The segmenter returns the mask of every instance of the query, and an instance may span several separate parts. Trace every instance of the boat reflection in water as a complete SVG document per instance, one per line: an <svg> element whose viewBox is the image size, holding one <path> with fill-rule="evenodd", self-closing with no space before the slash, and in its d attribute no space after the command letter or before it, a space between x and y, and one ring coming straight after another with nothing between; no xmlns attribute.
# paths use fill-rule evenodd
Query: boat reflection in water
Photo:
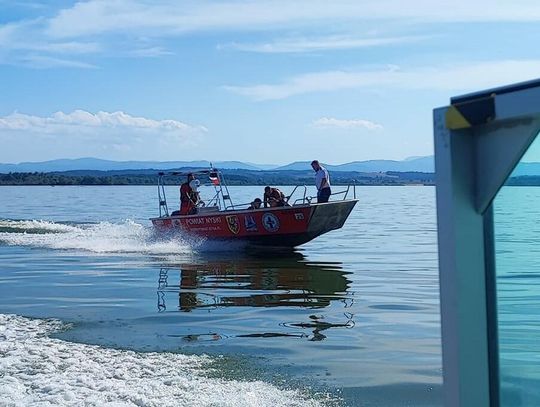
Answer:
<svg viewBox="0 0 540 407"><path fill-rule="evenodd" d="M237 258L203 259L185 264L177 264L164 266L159 270L158 293L158 312L191 312L204 309L209 312L220 312L226 309L239 307L238 312L250 308L265 307L302 308L314 311L304 313L303 320L291 322L283 321L279 323L280 332L259 332L231 335L235 337L299 337L314 341L325 339L329 328L352 328L354 324L354 315L348 311L354 303L354 294L348 291L350 283L339 263L310 263L301 255L297 253L293 256L270 258ZM331 306L333 303L338 307L339 322L326 322L324 315L316 315L317 311ZM178 335L187 340L213 340L222 339L225 335L213 332L200 335ZM266 324L256 324L262 327Z"/></svg>

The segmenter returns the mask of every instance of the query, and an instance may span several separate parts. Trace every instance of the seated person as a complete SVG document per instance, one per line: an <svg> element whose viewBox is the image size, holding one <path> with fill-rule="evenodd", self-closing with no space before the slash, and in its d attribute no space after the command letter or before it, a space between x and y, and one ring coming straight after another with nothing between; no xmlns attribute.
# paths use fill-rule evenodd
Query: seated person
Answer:
<svg viewBox="0 0 540 407"><path fill-rule="evenodd" d="M278 207L286 205L285 197L284 193L277 188L272 188L266 185L264 195L264 206L265 208L269 206L272 207Z"/></svg>
<svg viewBox="0 0 540 407"><path fill-rule="evenodd" d="M187 177L187 181L181 185L180 190L180 214L185 215L195 213L197 205L200 199L197 190L198 183L193 174L189 173Z"/></svg>
<svg viewBox="0 0 540 407"><path fill-rule="evenodd" d="M250 210L259 209L261 207L262 201L260 198L255 198L251 203L249 207L247 208Z"/></svg>

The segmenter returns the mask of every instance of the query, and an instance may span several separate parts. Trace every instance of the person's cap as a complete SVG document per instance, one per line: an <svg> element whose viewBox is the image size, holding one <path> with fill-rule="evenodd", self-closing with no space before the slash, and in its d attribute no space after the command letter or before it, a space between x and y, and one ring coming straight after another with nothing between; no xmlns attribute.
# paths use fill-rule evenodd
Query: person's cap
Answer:
<svg viewBox="0 0 540 407"><path fill-rule="evenodd" d="M258 202L258 203L262 202L260 198L256 198L255 197L254 202Z"/></svg>

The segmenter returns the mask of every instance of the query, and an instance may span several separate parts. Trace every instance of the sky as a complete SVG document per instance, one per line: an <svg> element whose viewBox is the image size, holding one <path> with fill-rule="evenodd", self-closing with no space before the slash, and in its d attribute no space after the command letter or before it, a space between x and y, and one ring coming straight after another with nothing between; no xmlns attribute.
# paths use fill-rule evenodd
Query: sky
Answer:
<svg viewBox="0 0 540 407"><path fill-rule="evenodd" d="M433 154L432 129L432 109L447 105L451 96L540 77L540 3L536 0L495 1L491 0L407 0L277 0L165 1L161 0L19 1L0 0L0 162L11 163L68 158L93 157L115 160L233 160L271 164L317 159L333 164L372 159L402 159Z"/></svg>

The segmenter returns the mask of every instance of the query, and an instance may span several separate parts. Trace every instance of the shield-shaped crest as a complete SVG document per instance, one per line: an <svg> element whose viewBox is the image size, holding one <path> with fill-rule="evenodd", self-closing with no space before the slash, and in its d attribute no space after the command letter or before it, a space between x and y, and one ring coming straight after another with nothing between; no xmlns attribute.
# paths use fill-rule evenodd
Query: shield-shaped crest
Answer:
<svg viewBox="0 0 540 407"><path fill-rule="evenodd" d="M240 230L240 225L239 220L237 215L228 215L227 217L226 215L227 224L230 231L234 234L238 234Z"/></svg>

